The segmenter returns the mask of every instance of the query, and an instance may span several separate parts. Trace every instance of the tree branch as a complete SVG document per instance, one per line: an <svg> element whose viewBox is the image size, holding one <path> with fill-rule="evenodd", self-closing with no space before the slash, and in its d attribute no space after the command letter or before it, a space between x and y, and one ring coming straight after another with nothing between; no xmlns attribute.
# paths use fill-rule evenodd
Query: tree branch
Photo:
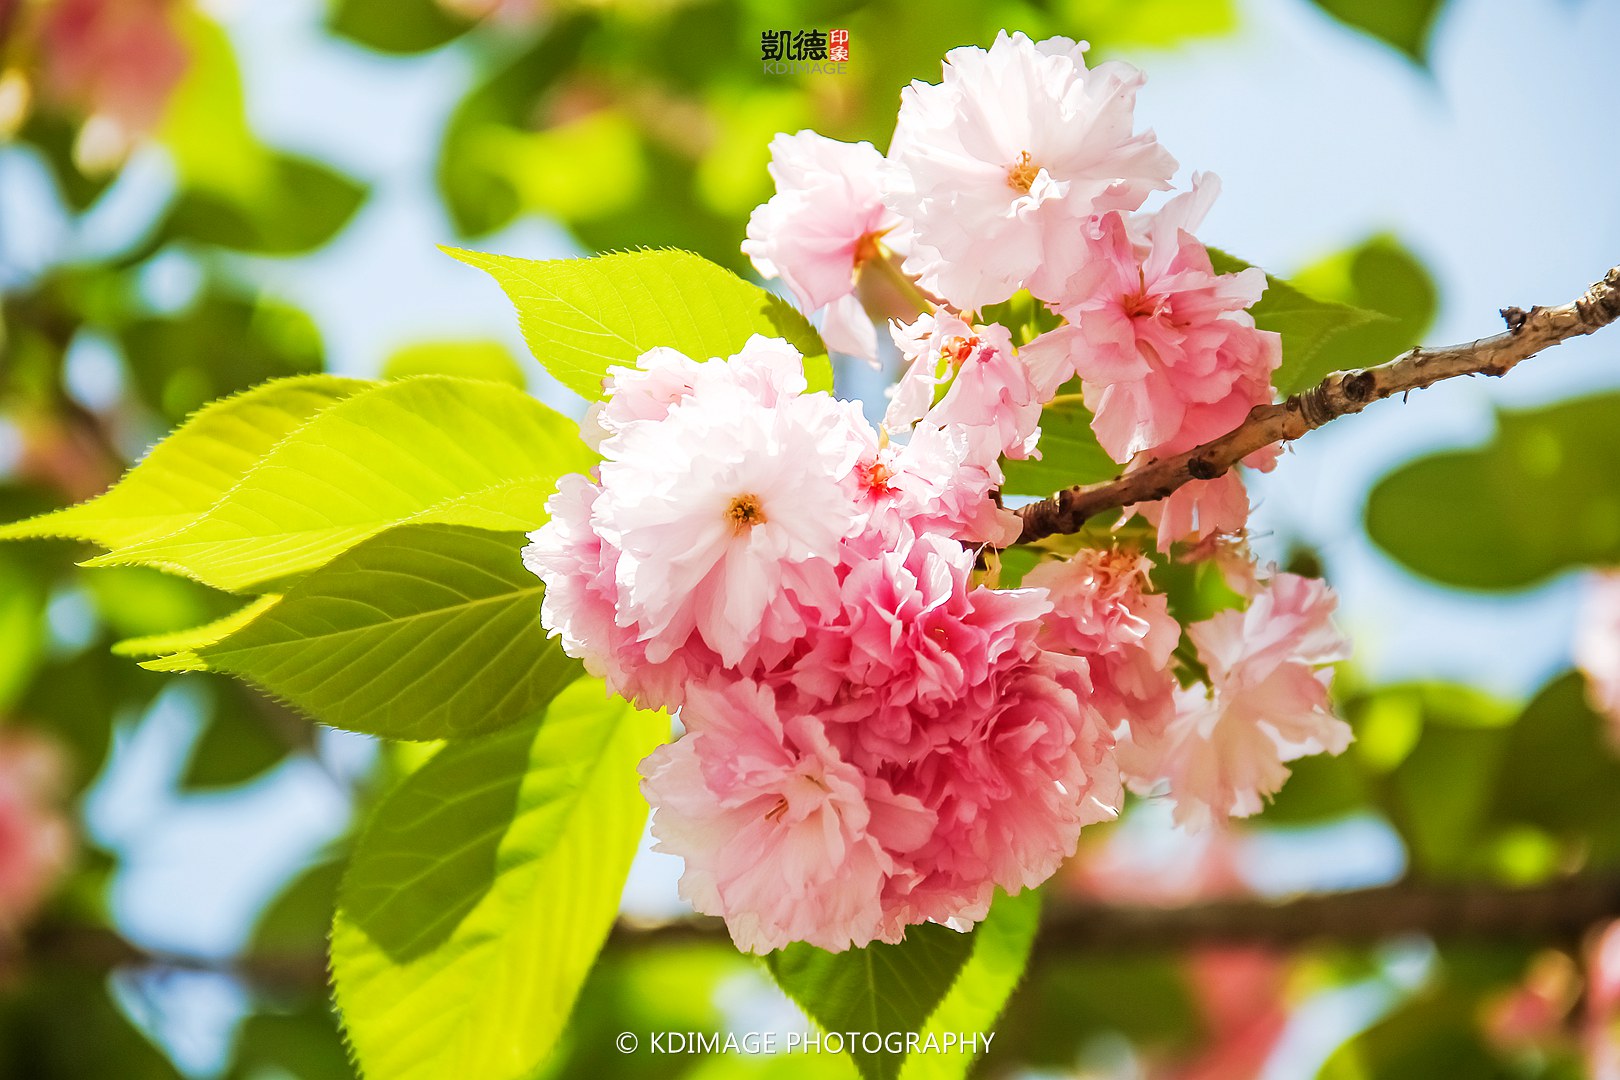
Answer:
<svg viewBox="0 0 1620 1080"><path fill-rule="evenodd" d="M1405 935L1423 935L1438 940L1577 942L1592 925L1620 916L1620 876L1577 876L1534 887L1512 887L1483 883L1449 885L1407 882L1378 888L1303 896L1280 900L1246 899L1164 908L1062 900L1048 903L1034 952L1045 959L1106 953L1170 950L1207 945L1301 946L1318 940L1336 943L1367 944ZM620 923L609 940L609 951L729 941L722 921L714 918L694 918L654 927L635 927Z"/></svg>
<svg viewBox="0 0 1620 1080"><path fill-rule="evenodd" d="M1019 542L1027 543L1052 535L1074 533L1089 519L1105 511L1165 498L1188 482L1219 477L1251 453L1278 442L1295 440L1333 419L1359 412L1373 401L1418 390L1460 375L1502 376L1519 363L1563 341L1594 332L1620 318L1620 267L1616 267L1575 302L1556 307L1506 308L1501 313L1509 328L1506 332L1464 344L1432 349L1416 348L1389 362L1362 370L1331 373L1317 385L1275 404L1256 406L1236 430L1182 454L1150 462L1107 482L1076 486L1016 511L1024 522Z"/></svg>
<svg viewBox="0 0 1620 1080"><path fill-rule="evenodd" d="M1534 887L1508 887L1489 884L1437 884L1406 882L1378 888L1303 896L1280 901L1232 900L1172 909L1071 904L1055 909L1043 923L1036 948L1060 954L1181 948L1202 945L1258 944L1279 947L1300 946L1316 940L1350 944L1366 944L1415 933L1441 941L1461 940L1577 942L1592 925L1620 916L1620 876L1577 876Z"/></svg>
<svg viewBox="0 0 1620 1080"><path fill-rule="evenodd" d="M1033 953L1038 961L1114 953L1169 951L1209 945L1254 945L1288 949L1316 942L1367 944L1407 935L1422 935L1437 940L1521 941L1575 945L1592 926L1620 916L1620 875L1580 875L1533 887L1510 887L1486 883L1438 884L1406 882L1384 887L1273 900L1245 899L1163 908L1063 900L1049 901ZM326 957L319 952L254 953L223 959L151 951L130 943L108 927L47 923L31 930L21 952L0 945L0 970L16 964L61 965L97 971L121 969L209 972L229 976L262 990L285 992L324 992L327 980ZM655 926L619 922L607 943L607 953L623 955L651 948L731 944L721 919L697 916Z"/></svg>

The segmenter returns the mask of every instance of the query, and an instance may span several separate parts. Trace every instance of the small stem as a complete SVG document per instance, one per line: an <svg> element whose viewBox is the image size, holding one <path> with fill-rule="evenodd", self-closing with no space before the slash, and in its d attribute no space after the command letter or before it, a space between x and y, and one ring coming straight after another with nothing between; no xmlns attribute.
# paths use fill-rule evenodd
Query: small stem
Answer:
<svg viewBox="0 0 1620 1080"><path fill-rule="evenodd" d="M881 253L876 257L862 264L862 271L872 267L891 285L899 296L914 305L918 314L932 314L936 309L936 305L911 277L905 274L900 267L898 256L884 249L880 249Z"/></svg>

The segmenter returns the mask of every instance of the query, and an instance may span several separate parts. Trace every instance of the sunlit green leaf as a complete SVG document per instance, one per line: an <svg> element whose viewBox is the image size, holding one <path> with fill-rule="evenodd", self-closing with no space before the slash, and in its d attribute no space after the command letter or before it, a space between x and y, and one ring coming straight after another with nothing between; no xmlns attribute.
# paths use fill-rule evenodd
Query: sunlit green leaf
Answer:
<svg viewBox="0 0 1620 1080"><path fill-rule="evenodd" d="M517 309L523 333L537 359L558 380L590 401L602 395L602 380L611 365L633 366L638 356L653 347L670 346L697 360L734 354L755 334L783 338L804 353L806 373L812 389L830 389L831 379L825 348L809 323L785 301L686 251L661 250L616 253L588 259L537 261L465 251L451 252L461 261L489 272L507 293Z"/></svg>
<svg viewBox="0 0 1620 1080"><path fill-rule="evenodd" d="M371 384L319 374L277 381L207 406L159 444L109 492L89 502L21 522L0 526L0 539L61 536L89 541L113 549L168 535L200 518L287 434L322 410Z"/></svg>
<svg viewBox="0 0 1620 1080"><path fill-rule="evenodd" d="M834 954L799 942L765 956L766 966L783 990L800 1005L824 1032L885 1034L987 1032L1023 971L1038 920L1039 899L1029 894L1012 900L1001 895L988 918L969 934L932 923L908 928L904 942L894 945L879 943ZM956 1054L956 1061L910 1061L905 1052L869 1052L857 1046L848 1049L865 1080L963 1075L972 1062L972 1055Z"/></svg>
<svg viewBox="0 0 1620 1080"><path fill-rule="evenodd" d="M207 666L195 655L197 650L215 643L245 626L280 600L277 594L267 594L215 620L182 630L127 639L117 642L113 647L114 654L130 657L183 657L187 663L179 667L169 664L162 665L159 670L202 670Z"/></svg>
<svg viewBox="0 0 1620 1080"><path fill-rule="evenodd" d="M581 984L617 915L619 897L647 815L634 766L669 733L668 719L608 698L600 681L582 680L556 698L542 723L520 725L486 738L450 743L382 802L357 847L341 891L332 947L337 996L351 1044L369 1080L437 1080L449 1076L515 1080L533 1075L554 1048Z"/></svg>
<svg viewBox="0 0 1620 1080"><path fill-rule="evenodd" d="M436 341L415 343L396 351L384 362L382 376L387 379L396 379L419 375L445 375L504 383L522 389L526 384L523 368L505 345L495 341L468 340L464 341Z"/></svg>
<svg viewBox="0 0 1620 1080"><path fill-rule="evenodd" d="M114 549L91 565L146 565L184 574L224 590L241 590L303 574L367 538L401 523L444 523L491 529L528 530L545 520L544 504L561 474L588 470L592 459L570 421L513 388L487 382L426 376L382 384L330 406L278 444L203 516L173 533Z"/></svg>
<svg viewBox="0 0 1620 1080"><path fill-rule="evenodd" d="M999 894L990 915L974 929L972 952L947 994L930 1015L919 1035L942 1040L947 1033L976 1034L995 1032L997 1020L1025 972L1039 925L1041 906L1040 892L1027 890L1015 897ZM901 1080L953 1080L968 1075L975 1059L971 1053L909 1055L900 1072Z"/></svg>
<svg viewBox="0 0 1620 1080"><path fill-rule="evenodd" d="M395 738L422 739L461 737L492 731L531 716L580 673L578 666L539 625L542 584L519 560L524 535L436 525L392 529L344 553L290 588L280 601L229 636L194 651L208 668L242 676L326 724Z"/></svg>

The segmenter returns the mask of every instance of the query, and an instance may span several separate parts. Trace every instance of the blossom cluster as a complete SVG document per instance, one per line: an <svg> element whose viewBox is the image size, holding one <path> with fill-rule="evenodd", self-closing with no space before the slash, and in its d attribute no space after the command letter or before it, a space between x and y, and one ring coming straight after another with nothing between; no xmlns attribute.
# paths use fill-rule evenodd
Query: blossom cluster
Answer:
<svg viewBox="0 0 1620 1080"><path fill-rule="evenodd" d="M1078 377L1100 446L1126 466L1183 452L1233 429L1253 406L1269 403L1282 350L1278 334L1258 329L1248 311L1266 287L1262 270L1219 274L1195 234L1220 190L1214 175L1194 174L1190 189L1149 213L1141 209L1151 193L1168 190L1177 165L1150 132L1133 133L1135 99L1143 73L1117 60L1087 68L1084 44L1060 37L1038 42L1003 32L989 49L959 48L948 53L941 82L907 87L887 158L869 144L843 144L807 131L778 137L771 146L777 192L750 220L744 249L762 275L781 278L806 310L823 312L830 345L873 360L877 342L860 304L878 270L897 262L943 308L972 313L1026 291L1065 321L1020 350L1030 382L1041 402ZM1180 539L1238 532L1245 525L1249 505L1240 477L1232 473L1187 484L1168 499L1141 509L1159 527L1161 551ZM929 327L896 327L895 334L910 365L896 398L949 375L950 358L905 347L929 336ZM1274 455L1264 450L1246 463L1268 469Z"/></svg>
<svg viewBox="0 0 1620 1080"><path fill-rule="evenodd" d="M985 916L995 891L1039 886L1075 851L1082 827L1117 815L1126 789L1173 798L1177 820L1196 826L1256 812L1300 754L1342 751L1349 731L1328 708L1329 665L1346 654L1326 585L1285 573L1259 580L1245 555L1232 579L1244 602L1185 629L1150 582L1155 559L1120 537L1038 563L1016 588L1001 588L984 552L1017 543L1022 521L999 501L1004 462L1038 455L1042 408L1077 378L1101 445L1125 466L1220 435L1270 395L1280 345L1245 312L1265 285L1259 271L1219 275L1193 235L1217 189L1207 176L1151 214L1139 212L1150 193L1167 189L1175 163L1150 134L1132 134L1138 72L1117 62L1087 69L1081 44L1002 35L991 48L950 52L941 85L908 88L889 155L800 132L772 143L777 194L754 214L744 248L764 274L781 277L839 350L873 356L878 342L863 296L871 279L924 303L889 332L905 365L879 428L854 403L808 387L801 356L781 339L755 337L731 357L693 357L662 347L610 371L581 428L601 459L592 474L564 477L523 559L546 582L542 622L613 691L646 706L677 710L685 733L641 765L659 847L686 859L681 892L699 911L724 916L739 948L762 952L801 940L832 950L900 939L908 925L930 921L965 926ZM1243 529L1248 503L1238 480L1223 477L1144 508L1163 552L1188 539L1196 553L1232 555L1219 538ZM1063 318L1058 328L1022 344L981 310L1025 289Z"/></svg>

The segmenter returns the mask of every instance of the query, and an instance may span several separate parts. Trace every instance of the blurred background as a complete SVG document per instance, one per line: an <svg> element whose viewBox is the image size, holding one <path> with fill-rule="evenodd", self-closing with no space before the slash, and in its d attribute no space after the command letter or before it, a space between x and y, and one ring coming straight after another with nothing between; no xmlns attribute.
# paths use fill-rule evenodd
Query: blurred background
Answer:
<svg viewBox="0 0 1620 1080"><path fill-rule="evenodd" d="M276 376L324 369L369 378L442 371L513 381L568 412L583 407L527 357L505 298L440 244L546 259L633 246L681 246L748 273L738 248L749 211L770 195L767 142L803 127L885 148L904 83L937 79L943 52L1012 29L1089 39L1093 57L1128 59L1151 74L1137 113L1184 166L1225 181L1203 239L1315 292L1388 315L1329 342L1345 368L1497 331L1500 306L1567 303L1620 259L1620 138L1607 108L1620 49L1620 5L1603 0L397 0L0 0L0 521L97 494L161 435L206 401ZM1338 685L1359 740L1343 758L1305 761L1272 809L1246 829L1188 837L1150 800L1094 831L1048 899L1166 906L1432 881L1488 890L1613 873L1620 862L1620 760L1570 661L1592 569L1620 563L1620 348L1607 334L1564 345L1501 380L1457 381L1314 433L1256 483L1255 547L1263 557L1331 579L1358 651ZM405 762L365 738L316 728L245 686L215 676L148 673L110 650L118 640L191 626L226 611L225 597L143 569L77 571L75 544L0 546L0 848L32 844L17 882L0 878L0 1077L322 1079L352 1075L324 990L326 935L345 837ZM1620 938L1598 926L1557 938L1448 944L1398 932L1375 944L1243 945L1040 955L1001 1026L984 1074L1128 1078L1620 1077ZM617 1031L794 1028L804 1023L753 963L720 946L611 949L588 986L554 1075L722 1077L844 1068L838 1060L618 1055ZM848 28L851 56L843 74L763 72L762 31ZM633 870L624 910L638 925L679 916L675 860L646 853ZM880 382L847 369L843 389L872 396Z"/></svg>

